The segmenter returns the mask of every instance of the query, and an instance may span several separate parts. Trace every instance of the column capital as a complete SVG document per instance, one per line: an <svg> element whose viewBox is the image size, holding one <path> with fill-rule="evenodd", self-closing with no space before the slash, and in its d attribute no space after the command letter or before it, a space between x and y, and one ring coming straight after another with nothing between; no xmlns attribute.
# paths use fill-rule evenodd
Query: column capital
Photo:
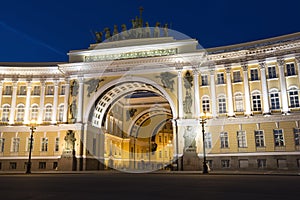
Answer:
<svg viewBox="0 0 300 200"><path fill-rule="evenodd" d="M231 64L228 64L224 65L224 67L226 71L227 75L229 73L231 73Z"/></svg>
<svg viewBox="0 0 300 200"><path fill-rule="evenodd" d="M248 71L248 63L246 62L241 62L241 66L243 69L243 71Z"/></svg>
<svg viewBox="0 0 300 200"><path fill-rule="evenodd" d="M54 86L57 87L58 87L59 83L59 81L60 80L57 79L53 80Z"/></svg>
<svg viewBox="0 0 300 200"><path fill-rule="evenodd" d="M79 84L83 84L84 82L84 77L83 76L79 76L77 77L78 79Z"/></svg>
<svg viewBox="0 0 300 200"><path fill-rule="evenodd" d="M300 54L295 56L295 61L296 59L297 63L300 63Z"/></svg>
<svg viewBox="0 0 300 200"><path fill-rule="evenodd" d="M265 70L266 66L266 64L265 60L260 60L258 61L259 67L260 70Z"/></svg>
<svg viewBox="0 0 300 200"><path fill-rule="evenodd" d="M280 57L277 58L277 62L279 66L279 67L283 67L285 63L285 62L284 58Z"/></svg>
<svg viewBox="0 0 300 200"><path fill-rule="evenodd" d="M214 75L215 73L215 69L211 69L209 70L210 74L210 75Z"/></svg>

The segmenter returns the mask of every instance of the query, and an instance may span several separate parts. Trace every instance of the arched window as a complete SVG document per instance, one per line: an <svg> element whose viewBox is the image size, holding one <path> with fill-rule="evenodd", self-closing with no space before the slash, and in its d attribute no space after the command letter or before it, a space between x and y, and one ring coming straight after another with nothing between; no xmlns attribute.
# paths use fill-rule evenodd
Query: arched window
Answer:
<svg viewBox="0 0 300 200"><path fill-rule="evenodd" d="M10 106L11 105L5 104L7 105L3 105L2 116L2 121L4 122L8 122L9 120Z"/></svg>
<svg viewBox="0 0 300 200"><path fill-rule="evenodd" d="M25 107L23 104L19 104L17 107L17 111L16 115L17 113L17 117L16 121L21 122L19 121L23 121L24 117Z"/></svg>
<svg viewBox="0 0 300 200"><path fill-rule="evenodd" d="M234 97L235 100L235 104L236 112L243 112L244 110L243 98L242 93L236 93Z"/></svg>
<svg viewBox="0 0 300 200"><path fill-rule="evenodd" d="M261 111L261 96L260 92L256 91L257 92L253 92L252 95L252 107L253 111Z"/></svg>
<svg viewBox="0 0 300 200"><path fill-rule="evenodd" d="M277 89L273 89L271 90L270 91L270 99L271 109L274 110L280 109L280 102L279 93Z"/></svg>
<svg viewBox="0 0 300 200"><path fill-rule="evenodd" d="M208 96L204 96L203 98L202 96L202 108L203 112L210 112L210 101Z"/></svg>
<svg viewBox="0 0 300 200"><path fill-rule="evenodd" d="M52 111L52 105L48 104L47 106L46 104L45 111L45 115L44 120L47 121L51 121Z"/></svg>
<svg viewBox="0 0 300 200"><path fill-rule="evenodd" d="M292 87L289 90L289 94L288 92L289 96L290 106L292 108L298 108L299 106L299 95L298 88L294 87Z"/></svg>
<svg viewBox="0 0 300 200"><path fill-rule="evenodd" d="M58 121L62 122L63 121L64 109L64 105L62 104L60 105L59 106L59 110L58 117Z"/></svg>
<svg viewBox="0 0 300 200"><path fill-rule="evenodd" d="M30 116L31 120L37 120L38 114L39 108L38 110L38 105L34 104L36 105L32 105L31 110L31 118Z"/></svg>
<svg viewBox="0 0 300 200"><path fill-rule="evenodd" d="M225 113L226 113L226 99L224 95L220 95L218 98L218 104L219 112L220 114Z"/></svg>

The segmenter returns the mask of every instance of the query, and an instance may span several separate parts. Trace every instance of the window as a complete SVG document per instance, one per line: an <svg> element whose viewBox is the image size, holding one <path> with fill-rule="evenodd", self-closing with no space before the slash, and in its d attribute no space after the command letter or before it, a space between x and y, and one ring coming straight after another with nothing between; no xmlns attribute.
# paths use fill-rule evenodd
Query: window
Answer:
<svg viewBox="0 0 300 200"><path fill-rule="evenodd" d="M243 97L241 93L239 93L235 95L235 101L236 111L239 112L243 112L244 108L243 101Z"/></svg>
<svg viewBox="0 0 300 200"><path fill-rule="evenodd" d="M294 128L294 137L295 145L300 145L299 137L300 133L299 135L300 131L300 128Z"/></svg>
<svg viewBox="0 0 300 200"><path fill-rule="evenodd" d="M294 63L288 63L290 64L286 64L287 76L291 76L296 75L296 72Z"/></svg>
<svg viewBox="0 0 300 200"><path fill-rule="evenodd" d="M203 112L210 112L210 102L208 97L203 97L202 100L202 106Z"/></svg>
<svg viewBox="0 0 300 200"><path fill-rule="evenodd" d="M217 76L217 84L225 84L224 77L224 73L218 73Z"/></svg>
<svg viewBox="0 0 300 200"><path fill-rule="evenodd" d="M60 95L65 95L65 85L61 85L60 90Z"/></svg>
<svg viewBox="0 0 300 200"><path fill-rule="evenodd" d="M19 95L26 95L26 86L20 86L19 93Z"/></svg>
<svg viewBox="0 0 300 200"><path fill-rule="evenodd" d="M53 95L54 93L54 86L53 85L49 85L45 88L47 88L46 91L46 95Z"/></svg>
<svg viewBox="0 0 300 200"><path fill-rule="evenodd" d="M220 135L221 148L228 148L229 147L228 140L228 133L226 132L221 132Z"/></svg>
<svg viewBox="0 0 300 200"><path fill-rule="evenodd" d="M55 150L56 152L59 151L59 137L55 138Z"/></svg>
<svg viewBox="0 0 300 200"><path fill-rule="evenodd" d="M159 136L159 143L162 143L162 138L163 137Z"/></svg>
<svg viewBox="0 0 300 200"><path fill-rule="evenodd" d="M230 166L230 160L221 160L221 167L224 168L229 168Z"/></svg>
<svg viewBox="0 0 300 200"><path fill-rule="evenodd" d="M258 92L254 92L252 95L252 101L253 107L253 111L261 111L261 102L260 93Z"/></svg>
<svg viewBox="0 0 300 200"><path fill-rule="evenodd" d="M60 105L59 107L59 111L58 116L59 114L58 118L58 121L62 122L63 121L64 111L64 105Z"/></svg>
<svg viewBox="0 0 300 200"><path fill-rule="evenodd" d="M233 81L234 83L239 82L241 82L241 78L240 71L234 71L233 74Z"/></svg>
<svg viewBox="0 0 300 200"><path fill-rule="evenodd" d="M39 169L46 169L46 162L39 162Z"/></svg>
<svg viewBox="0 0 300 200"><path fill-rule="evenodd" d="M258 159L257 161L257 165L259 169L267 168L266 167L266 159Z"/></svg>
<svg viewBox="0 0 300 200"><path fill-rule="evenodd" d="M298 91L296 87L294 87L290 89L289 92L290 107L292 108L296 108L299 107L299 98Z"/></svg>
<svg viewBox="0 0 300 200"><path fill-rule="evenodd" d="M273 78L277 78L276 71L276 70L275 66L271 66L269 67L268 68L268 78L273 79Z"/></svg>
<svg viewBox="0 0 300 200"><path fill-rule="evenodd" d="M245 159L241 159L240 161L239 159L239 168L248 168L249 164L249 161Z"/></svg>
<svg viewBox="0 0 300 200"><path fill-rule="evenodd" d="M28 137L27 140L27 151L29 152L30 151L30 147L31 137ZM32 149L33 151L34 143L34 138L32 138Z"/></svg>
<svg viewBox="0 0 300 200"><path fill-rule="evenodd" d="M208 76L206 75L201 75L202 86L204 86L208 85Z"/></svg>
<svg viewBox="0 0 300 200"><path fill-rule="evenodd" d="M15 162L10 162L9 165L9 169L14 170L17 168L17 163Z"/></svg>
<svg viewBox="0 0 300 200"><path fill-rule="evenodd" d="M12 141L13 145L12 143L12 152L19 152L20 138L13 138Z"/></svg>
<svg viewBox="0 0 300 200"><path fill-rule="evenodd" d="M275 146L284 146L283 130L281 129L274 129L273 132L274 136L274 140Z"/></svg>
<svg viewBox="0 0 300 200"><path fill-rule="evenodd" d="M48 151L48 138L42 138L41 149L41 151L45 152Z"/></svg>
<svg viewBox="0 0 300 200"><path fill-rule="evenodd" d="M3 106L2 117L2 121L4 122L8 122L9 121L9 117L10 107L9 105L5 105Z"/></svg>
<svg viewBox="0 0 300 200"><path fill-rule="evenodd" d="M46 106L45 115L45 121L51 121L52 109L52 105L48 105Z"/></svg>
<svg viewBox="0 0 300 200"><path fill-rule="evenodd" d="M0 153L3 153L4 151L5 138L0 138Z"/></svg>
<svg viewBox="0 0 300 200"><path fill-rule="evenodd" d="M18 122L23 121L24 117L25 108L24 105L18 105L17 108L17 120Z"/></svg>
<svg viewBox="0 0 300 200"><path fill-rule="evenodd" d="M38 116L38 110L39 112L38 105L33 105L31 108L31 120L37 120Z"/></svg>
<svg viewBox="0 0 300 200"><path fill-rule="evenodd" d="M241 130L239 131L237 131L238 146L240 148L246 148L247 146L246 136L246 132Z"/></svg>
<svg viewBox="0 0 300 200"><path fill-rule="evenodd" d="M279 93L276 89L276 91L270 93L271 109L276 110L276 109L280 109L280 104Z"/></svg>
<svg viewBox="0 0 300 200"><path fill-rule="evenodd" d="M53 169L57 170L58 166L58 162L53 162Z"/></svg>
<svg viewBox="0 0 300 200"><path fill-rule="evenodd" d="M33 89L32 95L35 96L41 95L40 94L40 86L34 86Z"/></svg>
<svg viewBox="0 0 300 200"><path fill-rule="evenodd" d="M162 158L162 151L159 151L159 158Z"/></svg>
<svg viewBox="0 0 300 200"><path fill-rule="evenodd" d="M255 132L254 130L255 138L256 147L264 147L264 132L261 130L256 130Z"/></svg>
<svg viewBox="0 0 300 200"><path fill-rule="evenodd" d="M12 95L12 86L5 86L4 96L5 95Z"/></svg>
<svg viewBox="0 0 300 200"><path fill-rule="evenodd" d="M212 148L212 138L211 133L207 132L209 133L205 133L205 148L210 149Z"/></svg>
<svg viewBox="0 0 300 200"><path fill-rule="evenodd" d="M221 96L218 98L219 112L220 113L226 113L226 101L225 96Z"/></svg>
<svg viewBox="0 0 300 200"><path fill-rule="evenodd" d="M250 73L251 77L251 81L259 80L258 79L258 70L256 69L251 69L250 71L251 75Z"/></svg>

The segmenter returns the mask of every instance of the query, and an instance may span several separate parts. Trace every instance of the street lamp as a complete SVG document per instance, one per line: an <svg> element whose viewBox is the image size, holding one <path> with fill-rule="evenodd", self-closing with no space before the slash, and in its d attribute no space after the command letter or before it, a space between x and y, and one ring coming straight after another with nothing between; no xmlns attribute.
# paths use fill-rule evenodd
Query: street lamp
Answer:
<svg viewBox="0 0 300 200"><path fill-rule="evenodd" d="M209 113L203 112L205 113L201 113L200 118L200 122L202 126L202 132L203 148L203 174L207 174L208 172L208 168L206 159L205 146L205 133L204 124L205 124L207 120L211 118L211 115Z"/></svg>
<svg viewBox="0 0 300 200"><path fill-rule="evenodd" d="M30 174L31 172L31 156L32 150L33 138L33 134L36 128L36 121L34 120L32 120L29 125L30 127L31 132L30 139L29 154L27 165L26 172L26 174Z"/></svg>

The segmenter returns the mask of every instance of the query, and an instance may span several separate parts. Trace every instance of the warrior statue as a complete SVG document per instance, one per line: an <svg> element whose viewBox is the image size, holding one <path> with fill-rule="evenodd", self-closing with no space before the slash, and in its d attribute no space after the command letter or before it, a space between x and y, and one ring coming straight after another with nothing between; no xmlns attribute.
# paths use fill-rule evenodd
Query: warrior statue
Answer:
<svg viewBox="0 0 300 200"><path fill-rule="evenodd" d="M159 29L160 24L161 23L157 22L155 27L154 30L153 37L155 38L160 36L160 27Z"/></svg>
<svg viewBox="0 0 300 200"><path fill-rule="evenodd" d="M96 40L97 43L101 43L102 41L102 37L103 33L101 32L95 32Z"/></svg>

